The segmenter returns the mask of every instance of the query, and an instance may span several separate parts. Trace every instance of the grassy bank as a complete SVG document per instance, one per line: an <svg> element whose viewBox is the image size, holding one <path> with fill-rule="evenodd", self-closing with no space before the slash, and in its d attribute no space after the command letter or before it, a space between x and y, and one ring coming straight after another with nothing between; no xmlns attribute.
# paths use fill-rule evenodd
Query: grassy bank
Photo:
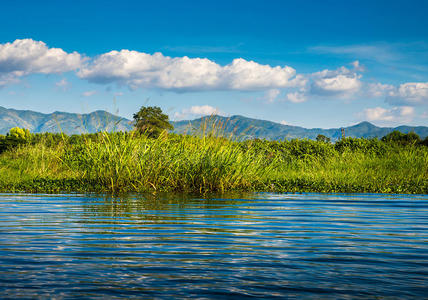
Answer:
<svg viewBox="0 0 428 300"><path fill-rule="evenodd" d="M387 193L428 193L428 146L390 144L377 140L355 139L348 138L334 144L304 140L276 142L257 140L239 142L217 136L162 135L155 139L128 133L101 133L97 134L69 137L58 135L40 135L30 143L22 144L0 153L0 191L55 192L196 192L200 193L234 191L315 192L364 192Z"/></svg>

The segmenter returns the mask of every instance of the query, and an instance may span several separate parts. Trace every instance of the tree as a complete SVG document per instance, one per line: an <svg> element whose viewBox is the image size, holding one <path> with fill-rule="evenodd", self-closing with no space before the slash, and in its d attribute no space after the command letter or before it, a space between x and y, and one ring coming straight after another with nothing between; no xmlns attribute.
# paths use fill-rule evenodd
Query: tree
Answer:
<svg viewBox="0 0 428 300"><path fill-rule="evenodd" d="M30 139L31 138L31 134L29 130L24 128L14 127L10 129L8 134L6 135L8 136L12 139L15 139L21 141L25 141Z"/></svg>
<svg viewBox="0 0 428 300"><path fill-rule="evenodd" d="M328 137L322 134L318 134L316 138L316 141L319 142L330 143L331 139Z"/></svg>
<svg viewBox="0 0 428 300"><path fill-rule="evenodd" d="M146 134L150 137L157 137L165 130L173 130L173 126L169 123L169 119L168 115L164 114L160 108L155 106L153 107L148 107L142 106L138 112L133 115L134 121L134 125L137 131L140 133Z"/></svg>
<svg viewBox="0 0 428 300"><path fill-rule="evenodd" d="M388 134L383 137L382 137L381 141L389 143L393 143L401 145L415 145L420 143L421 141L420 136L413 132L410 132L406 134L402 133L399 131L395 130Z"/></svg>
<svg viewBox="0 0 428 300"><path fill-rule="evenodd" d="M0 135L0 153L8 149L14 148L18 146L19 145L31 142L33 136L28 129L16 127L10 129L6 136L2 135Z"/></svg>

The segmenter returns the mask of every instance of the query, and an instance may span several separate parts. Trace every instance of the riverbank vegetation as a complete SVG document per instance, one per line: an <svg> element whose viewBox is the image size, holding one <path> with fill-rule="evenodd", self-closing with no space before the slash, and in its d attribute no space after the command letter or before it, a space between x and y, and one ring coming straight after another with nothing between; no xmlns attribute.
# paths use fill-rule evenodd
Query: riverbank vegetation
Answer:
<svg viewBox="0 0 428 300"><path fill-rule="evenodd" d="M261 140L250 140L240 141L224 136L215 129L196 131L192 134L184 135L168 134L165 130L156 137L135 131L127 132L87 134L68 136L61 134L31 134L27 131L15 128L6 136L0 136L0 192L109 192L114 193L137 192L196 192L201 193L235 191L310 192L332 192L415 193L428 194L428 154L427 139L421 141L417 135L395 132L381 139L344 138L334 143L321 137L316 141L308 140L273 141Z"/></svg>

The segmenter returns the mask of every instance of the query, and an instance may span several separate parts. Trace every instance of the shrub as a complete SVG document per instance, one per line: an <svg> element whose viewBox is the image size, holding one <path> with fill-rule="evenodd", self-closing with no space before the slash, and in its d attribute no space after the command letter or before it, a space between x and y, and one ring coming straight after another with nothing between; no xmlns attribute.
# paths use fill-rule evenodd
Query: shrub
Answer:
<svg viewBox="0 0 428 300"><path fill-rule="evenodd" d="M387 151L387 145L386 145L377 139L354 138L348 137L350 138L345 138L340 140L336 142L334 146L335 150L341 153L347 151L356 152L360 152L365 154L383 156Z"/></svg>
<svg viewBox="0 0 428 300"><path fill-rule="evenodd" d="M10 129L6 136L0 136L0 153L8 149L14 148L22 144L28 143L30 142L32 138L32 134L30 133L28 129L27 129L16 127Z"/></svg>
<svg viewBox="0 0 428 300"><path fill-rule="evenodd" d="M410 132L406 134L396 130L392 132L382 137L381 141L388 143L393 143L393 144L405 146L406 145L416 145L422 142L420 138L416 133L412 132Z"/></svg>

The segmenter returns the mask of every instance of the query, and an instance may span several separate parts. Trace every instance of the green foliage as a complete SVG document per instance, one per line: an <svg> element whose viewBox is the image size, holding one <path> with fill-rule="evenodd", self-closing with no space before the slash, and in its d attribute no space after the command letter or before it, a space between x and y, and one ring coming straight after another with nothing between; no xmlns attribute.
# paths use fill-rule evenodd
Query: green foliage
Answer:
<svg viewBox="0 0 428 300"><path fill-rule="evenodd" d="M209 137L201 138L189 136L161 136L155 139L150 138L145 135L137 136L130 134L109 134L103 133L97 141L88 140L84 147L78 145L67 151L63 157L64 162L72 168L85 170L82 178L87 181L97 182L102 186L107 187L111 192L126 191L170 191L205 192L249 189L252 182L259 180L271 168L253 168L262 163L263 156L242 152L238 145L223 138Z"/></svg>
<svg viewBox="0 0 428 300"><path fill-rule="evenodd" d="M335 154L333 145L305 139L301 140L297 139L280 141L272 141L256 139L241 142L240 145L245 150L263 154L267 159L275 158L284 161L289 161L295 159L312 159L331 156Z"/></svg>
<svg viewBox="0 0 428 300"><path fill-rule="evenodd" d="M377 139L352 138L345 138L340 140L335 143L334 147L336 151L340 153L349 152L357 152L366 154L370 155L374 155L381 156L387 153L388 149L387 145Z"/></svg>
<svg viewBox="0 0 428 300"><path fill-rule="evenodd" d="M199 192L203 193L233 191L315 192L369 192L392 193L428 193L428 148L415 145L397 146L374 139L364 139L346 138L334 144L309 140L272 141L258 140L236 141L213 134L211 130L202 130L206 134L197 136L169 134L153 138L133 132L103 133L68 136L60 134L41 134L31 135L31 141L14 148L10 148L0 155L0 191L56 192L71 191L124 193L129 192ZM9 136L0 136L1 141Z"/></svg>
<svg viewBox="0 0 428 300"><path fill-rule="evenodd" d="M317 143L318 142L329 143L331 142L331 139L328 137L322 134L318 134L316 138Z"/></svg>
<svg viewBox="0 0 428 300"><path fill-rule="evenodd" d="M381 139L383 142L396 144L399 145L416 145L422 142L420 138L416 133L412 132L410 132L406 134L399 131L394 131L386 135Z"/></svg>
<svg viewBox="0 0 428 300"><path fill-rule="evenodd" d="M16 127L10 129L6 136L2 135L0 135L0 153L8 149L14 148L22 144L28 143L32 141L31 140L33 136L28 129L27 129Z"/></svg>
<svg viewBox="0 0 428 300"><path fill-rule="evenodd" d="M12 139L23 141L27 141L28 140L31 138L31 134L29 130L27 129L16 127L9 129L9 131L8 136Z"/></svg>
<svg viewBox="0 0 428 300"><path fill-rule="evenodd" d="M145 134L150 137L158 137L163 131L168 130L173 130L173 127L169 121L168 115L162 113L162 110L158 107L146 107L142 106L140 110L135 114L133 116L134 121L136 130L140 133Z"/></svg>

